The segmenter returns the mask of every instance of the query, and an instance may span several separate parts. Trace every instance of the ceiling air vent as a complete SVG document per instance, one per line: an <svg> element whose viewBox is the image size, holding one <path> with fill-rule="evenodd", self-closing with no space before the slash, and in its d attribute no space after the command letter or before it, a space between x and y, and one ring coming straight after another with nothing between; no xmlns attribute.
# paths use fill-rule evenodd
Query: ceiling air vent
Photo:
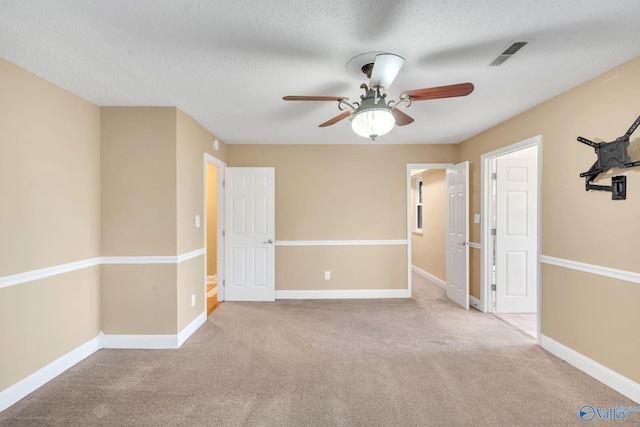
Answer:
<svg viewBox="0 0 640 427"><path fill-rule="evenodd" d="M514 42L503 52L488 65L491 66L499 66L504 64L508 60L512 57L524 47L529 42L522 41Z"/></svg>

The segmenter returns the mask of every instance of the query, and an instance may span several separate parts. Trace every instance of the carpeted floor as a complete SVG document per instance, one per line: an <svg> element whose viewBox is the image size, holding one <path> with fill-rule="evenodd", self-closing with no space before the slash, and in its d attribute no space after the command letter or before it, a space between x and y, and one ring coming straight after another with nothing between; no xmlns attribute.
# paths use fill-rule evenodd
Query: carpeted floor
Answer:
<svg viewBox="0 0 640 427"><path fill-rule="evenodd" d="M278 301L274 303L223 303L206 322L179 350L101 350L0 414L0 426L511 426L561 426L584 425L577 412L585 404L602 408L638 405L539 348L531 337L491 315L461 309L447 299L441 289L414 275L414 299L398 300ZM640 413L630 413L626 424L640 424ZM589 425L612 425L616 420L596 420Z"/></svg>

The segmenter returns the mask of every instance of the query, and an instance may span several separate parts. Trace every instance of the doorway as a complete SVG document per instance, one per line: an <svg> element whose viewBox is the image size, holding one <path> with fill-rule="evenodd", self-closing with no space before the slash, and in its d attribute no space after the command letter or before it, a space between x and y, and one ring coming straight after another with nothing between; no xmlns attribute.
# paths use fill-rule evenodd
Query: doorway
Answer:
<svg viewBox="0 0 640 427"><path fill-rule="evenodd" d="M205 153L204 164L204 186L205 193L204 202L205 246L205 308L208 317L217 308L219 303L225 300L224 283L224 176L226 164L214 157Z"/></svg>
<svg viewBox="0 0 640 427"><path fill-rule="evenodd" d="M481 156L482 194L482 212L481 297L482 311L495 314L529 335L538 336L540 321L539 308L540 288L539 284L540 228L540 198L541 150L542 137L538 136Z"/></svg>
<svg viewBox="0 0 640 427"><path fill-rule="evenodd" d="M458 165L448 164L407 164L407 265L408 289L411 296L411 273L415 272L429 281L443 288L449 298L467 310L469 306L468 225L468 161Z"/></svg>

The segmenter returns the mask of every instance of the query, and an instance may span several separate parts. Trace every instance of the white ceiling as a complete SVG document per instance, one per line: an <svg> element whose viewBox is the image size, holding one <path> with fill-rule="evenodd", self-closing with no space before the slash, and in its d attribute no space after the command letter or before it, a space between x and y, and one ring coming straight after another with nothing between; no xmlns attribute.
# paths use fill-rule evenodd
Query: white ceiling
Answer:
<svg viewBox="0 0 640 427"><path fill-rule="evenodd" d="M335 102L284 102L284 95L332 95L359 100L361 82L344 69L348 59L365 52L384 51L404 56L406 63L388 92L388 99L396 99L401 91L471 81L476 90L467 97L417 102L404 111L415 118L415 122L377 139L375 144L458 143L640 54L640 1L634 0L395 0L226 0L0 0L0 56L101 106L177 106L227 143L322 144L373 143L352 133L348 119L324 129L317 126L340 113ZM529 41L522 51L501 67L488 67L489 63L514 41Z"/></svg>

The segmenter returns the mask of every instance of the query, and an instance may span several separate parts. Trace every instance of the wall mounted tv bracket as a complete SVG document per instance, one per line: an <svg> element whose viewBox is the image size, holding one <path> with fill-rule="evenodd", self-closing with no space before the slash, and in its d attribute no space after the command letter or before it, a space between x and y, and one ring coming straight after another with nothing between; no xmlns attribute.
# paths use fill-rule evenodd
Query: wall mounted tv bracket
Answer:
<svg viewBox="0 0 640 427"><path fill-rule="evenodd" d="M627 168L640 166L640 161L630 162L627 150L630 144L629 139L631 135L640 124L640 115L624 135L611 142L596 143L581 137L576 138L578 141L594 148L597 155L597 160L588 171L580 174L580 177L585 177L585 186L586 191L593 190L608 191L612 192L612 200L626 200L626 176L618 176L612 177L612 186L594 185L592 183L598 175L614 167L621 168Z"/></svg>

